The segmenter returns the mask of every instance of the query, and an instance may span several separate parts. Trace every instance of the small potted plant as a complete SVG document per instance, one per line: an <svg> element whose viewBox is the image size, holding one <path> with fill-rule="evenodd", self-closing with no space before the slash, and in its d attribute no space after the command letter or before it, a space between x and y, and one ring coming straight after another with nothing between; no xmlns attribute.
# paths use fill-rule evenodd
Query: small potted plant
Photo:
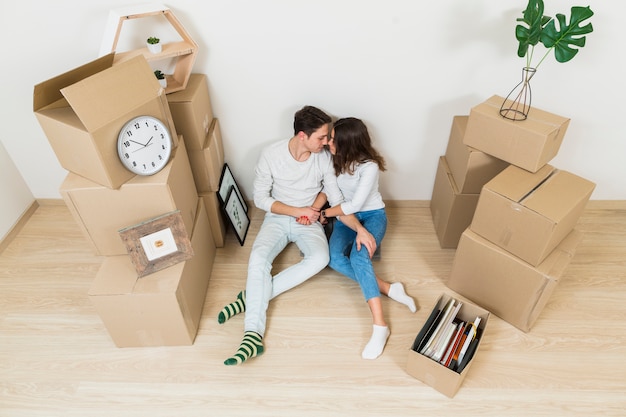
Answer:
<svg viewBox="0 0 626 417"><path fill-rule="evenodd" d="M523 17L515 19L519 23L515 29L515 36L519 43L517 53L520 58L525 58L525 64L522 70L522 81L509 93L499 112L503 117L513 120L525 120L531 105L530 80L539 66L553 50L557 62L562 63L570 61L585 45L586 35L594 31L591 23L585 22L595 14L589 6L585 7L576 6L572 7L568 24L565 14L556 13L556 18L544 15L544 0L528 0L527 6L523 13ZM547 50L535 65L532 61L534 56L535 48L540 42Z"/></svg>
<svg viewBox="0 0 626 417"><path fill-rule="evenodd" d="M167 86L167 80L165 76L161 70L155 70L154 73L155 76L163 88L166 88Z"/></svg>
<svg viewBox="0 0 626 417"><path fill-rule="evenodd" d="M160 39L156 37L148 37L146 42L147 44L148 49L151 53L156 54L161 52L162 48L160 41Z"/></svg>

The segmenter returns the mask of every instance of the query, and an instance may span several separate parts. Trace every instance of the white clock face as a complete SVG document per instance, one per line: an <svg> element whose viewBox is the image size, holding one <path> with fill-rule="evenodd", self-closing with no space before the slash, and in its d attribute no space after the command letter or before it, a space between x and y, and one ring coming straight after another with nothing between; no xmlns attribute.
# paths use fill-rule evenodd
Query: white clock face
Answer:
<svg viewBox="0 0 626 417"><path fill-rule="evenodd" d="M171 154L172 144L170 133L166 126L158 119L151 116L140 116L132 119L124 125L119 134L117 146L119 158L124 166L132 172L141 175L151 175L160 171L168 162Z"/></svg>

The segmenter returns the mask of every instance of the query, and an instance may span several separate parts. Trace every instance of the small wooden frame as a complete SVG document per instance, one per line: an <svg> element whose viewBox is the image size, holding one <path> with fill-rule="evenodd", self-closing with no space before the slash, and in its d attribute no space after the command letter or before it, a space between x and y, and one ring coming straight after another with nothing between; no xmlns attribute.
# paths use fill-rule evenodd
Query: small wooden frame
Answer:
<svg viewBox="0 0 626 417"><path fill-rule="evenodd" d="M177 210L137 224L119 230L120 236L126 247L128 253L139 277L150 274L191 258L194 254L180 211Z"/></svg>
<svg viewBox="0 0 626 417"><path fill-rule="evenodd" d="M250 220L247 213L244 208L244 204L242 200L239 196L234 186L231 186L224 206L224 210L229 220L235 231L238 240L241 246L243 246L246 238L250 223Z"/></svg>
<svg viewBox="0 0 626 417"><path fill-rule="evenodd" d="M226 203L231 187L234 187L236 193L242 205L245 212L248 212L248 207L242 195L238 185L227 163L225 163L222 169L219 184L218 197L223 207Z"/></svg>

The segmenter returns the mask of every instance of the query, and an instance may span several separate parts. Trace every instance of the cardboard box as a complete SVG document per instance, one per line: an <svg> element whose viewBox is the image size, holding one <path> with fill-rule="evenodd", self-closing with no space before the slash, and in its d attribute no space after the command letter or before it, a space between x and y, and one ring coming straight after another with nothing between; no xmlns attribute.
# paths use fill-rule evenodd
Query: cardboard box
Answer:
<svg viewBox="0 0 626 417"><path fill-rule="evenodd" d="M509 165L509 163L500 159L468 146L463 143L466 128L469 116L454 116L452 124L445 156L451 173L460 193L465 194L480 194L482 186L494 177Z"/></svg>
<svg viewBox="0 0 626 417"><path fill-rule="evenodd" d="M480 338L474 355L464 368L460 374L444 366L430 358L417 352L416 349L417 345L427 331L426 326L422 327L409 351L407 366L407 372L414 377L420 380L445 395L451 398L456 394L467 374L480 347L481 341L484 339L490 313L483 309L464 300L456 298L463 303L457 315L461 320L474 322L476 317L481 317L481 321L478 327L480 330ZM444 294L440 296L437 302L431 311L435 311L444 307L451 297Z"/></svg>
<svg viewBox="0 0 626 417"><path fill-rule="evenodd" d="M217 196L217 192L209 192L205 193L200 193L199 196L204 200L204 204L208 217L216 247L220 248L224 246L227 227L227 225L221 205Z"/></svg>
<svg viewBox="0 0 626 417"><path fill-rule="evenodd" d="M188 233L191 233L198 197L184 144L181 140L170 161L163 170L151 176L136 176L117 189L111 189L73 173L69 173L60 188L60 192L67 206L96 254L108 256L127 254L126 249L118 232L122 228L130 226L174 210L180 210Z"/></svg>
<svg viewBox="0 0 626 417"><path fill-rule="evenodd" d="M479 199L471 226L471 230L534 266L538 266L561 241L576 225L595 187L594 183L566 171L556 169L548 164L534 174L515 166L510 166L485 185Z"/></svg>
<svg viewBox="0 0 626 417"><path fill-rule="evenodd" d="M138 56L126 62L113 66L113 53L35 86L33 104L34 112L50 143L61 165L69 171L102 185L116 189L135 175L124 168L118 157L116 144L119 132L127 121L139 115L150 115L164 121L175 141L176 132L166 97L145 58Z"/></svg>
<svg viewBox="0 0 626 417"><path fill-rule="evenodd" d="M582 234L574 229L539 266L534 267L468 229L462 235L454 259L450 277L447 283L448 287L521 330L527 332L532 328L574 255L576 249L582 238Z"/></svg>
<svg viewBox="0 0 626 417"><path fill-rule="evenodd" d="M524 169L535 172L553 158L558 152L569 124L570 119L547 112L535 107L531 108L527 119L523 121L515 121L504 118L500 115L499 110L505 98L497 96L493 96L486 101L472 108L469 117L464 138L465 144Z"/></svg>
<svg viewBox="0 0 626 417"><path fill-rule="evenodd" d="M215 192L219 190L219 182L224 162L224 152L219 122L216 118L213 120L208 133L200 150L193 150L189 151L189 158L196 186L199 193Z"/></svg>
<svg viewBox="0 0 626 417"><path fill-rule="evenodd" d="M466 228L471 224L475 209L479 199L479 194L460 194L445 158L440 156L431 199L430 204L431 213L434 225L441 248L456 248L461 235Z"/></svg>
<svg viewBox="0 0 626 417"><path fill-rule="evenodd" d="M197 215L191 236L191 242L195 255L190 259L141 278L137 278L137 273L128 255L106 257L89 291L89 297L115 344L120 347L172 346L193 344L198 329L216 251L205 210L201 199L195 211Z"/></svg>
<svg viewBox="0 0 626 417"><path fill-rule="evenodd" d="M187 146L189 152L203 149L204 142L214 117L209 94L207 76L203 74L194 74L190 75L186 88L183 90L173 93L167 95L167 99L178 134L182 134Z"/></svg>

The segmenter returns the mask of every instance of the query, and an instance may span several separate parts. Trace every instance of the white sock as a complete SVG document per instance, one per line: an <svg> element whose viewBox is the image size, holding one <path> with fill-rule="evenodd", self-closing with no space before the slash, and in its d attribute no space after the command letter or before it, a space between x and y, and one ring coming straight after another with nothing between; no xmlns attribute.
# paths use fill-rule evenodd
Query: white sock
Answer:
<svg viewBox="0 0 626 417"><path fill-rule="evenodd" d="M384 348L387 340L390 334L389 328L386 326L380 326L374 324L372 336L362 352L362 359L375 359L382 354Z"/></svg>
<svg viewBox="0 0 626 417"><path fill-rule="evenodd" d="M415 313L417 309L414 299L406 294L402 283L398 282L391 284L388 293L388 297L407 306L411 312Z"/></svg>

